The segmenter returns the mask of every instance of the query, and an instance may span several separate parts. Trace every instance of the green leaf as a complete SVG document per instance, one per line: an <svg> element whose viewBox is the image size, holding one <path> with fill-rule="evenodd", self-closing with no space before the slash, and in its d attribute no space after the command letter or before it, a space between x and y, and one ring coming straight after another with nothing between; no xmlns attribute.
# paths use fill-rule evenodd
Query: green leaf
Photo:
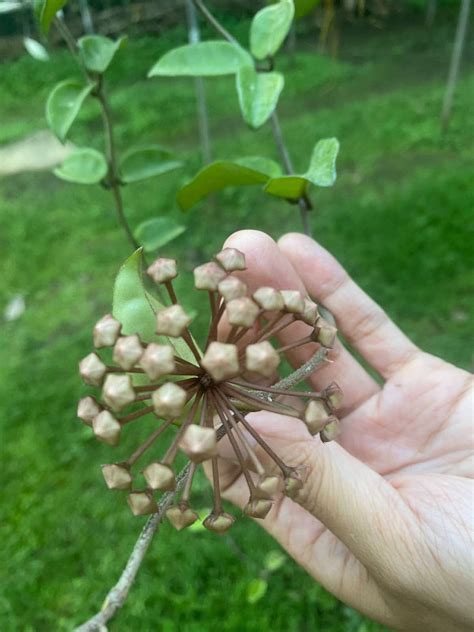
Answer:
<svg viewBox="0 0 474 632"><path fill-rule="evenodd" d="M328 187L333 185L336 179L336 160L339 150L339 141L335 138L321 139L314 147L309 167L305 175L308 180L314 184L323 187Z"/></svg>
<svg viewBox="0 0 474 632"><path fill-rule="evenodd" d="M54 174L61 179L71 182L83 184L97 184L106 176L108 169L106 160L103 154L92 148L80 148L73 151L64 161L59 167L54 170Z"/></svg>
<svg viewBox="0 0 474 632"><path fill-rule="evenodd" d="M278 550L271 550L265 557L264 562L264 566L267 571L273 572L281 568L285 564L288 559L286 555L282 551Z"/></svg>
<svg viewBox="0 0 474 632"><path fill-rule="evenodd" d="M234 163L244 166L252 170L260 172L273 178L282 175L282 167L276 162L263 156L247 156L239 158L233 160Z"/></svg>
<svg viewBox="0 0 474 632"><path fill-rule="evenodd" d="M254 578L248 583L246 591L246 598L248 603L254 604L261 600L267 592L268 584L266 580L262 578Z"/></svg>
<svg viewBox="0 0 474 632"><path fill-rule="evenodd" d="M66 80L56 85L51 92L48 98L46 106L46 118L49 126L62 143L64 142L70 128L78 114L83 103L94 87L90 85L85 86L80 82L72 80Z"/></svg>
<svg viewBox="0 0 474 632"><path fill-rule="evenodd" d="M269 179L269 175L235 162L229 161L218 161L208 165L198 172L194 178L179 191L176 198L181 210L186 211L209 194L223 189L230 186L242 186L255 185L264 183Z"/></svg>
<svg viewBox="0 0 474 632"><path fill-rule="evenodd" d="M27 51L34 59L45 62L45 61L49 61L50 57L45 47L39 42L29 37L24 37L23 42L24 46Z"/></svg>
<svg viewBox="0 0 474 632"><path fill-rule="evenodd" d="M292 0L281 0L277 4L261 9L253 18L250 29L250 48L251 52L256 59L261 60L274 55L280 47L288 33L290 29L294 14L294 6Z"/></svg>
<svg viewBox="0 0 474 632"><path fill-rule="evenodd" d="M132 183L169 172L182 166L183 162L175 160L170 160L172 153L158 145L152 145L145 147L133 149L123 155L120 166L121 180L125 183Z"/></svg>
<svg viewBox="0 0 474 632"><path fill-rule="evenodd" d="M105 72L112 61L117 51L124 46L126 38L122 37L116 41L114 41L107 37L99 35L88 35L79 39L78 44L82 60L85 66L89 71L101 74Z"/></svg>
<svg viewBox="0 0 474 632"><path fill-rule="evenodd" d="M301 176L295 176L283 176L270 179L264 188L265 193L290 200L297 200L303 196L309 183L307 179Z"/></svg>
<svg viewBox="0 0 474 632"><path fill-rule="evenodd" d="M183 233L187 229L166 217L158 217L142 222L136 229L134 234L138 242L142 244L145 252L151 252L165 245Z"/></svg>
<svg viewBox="0 0 474 632"><path fill-rule="evenodd" d="M266 122L274 110L278 102L279 97L284 85L284 79L282 74L277 72L257 73L253 67L248 66L246 67L241 67L237 74L236 79L237 90L241 112L245 121L254 128L258 128Z"/></svg>
<svg viewBox="0 0 474 632"><path fill-rule="evenodd" d="M310 13L320 2L320 0L294 0L295 14L295 19L300 19L304 17Z"/></svg>
<svg viewBox="0 0 474 632"><path fill-rule="evenodd" d="M162 57L158 61L148 73L148 77L159 76L214 76L235 74L242 65L252 65L252 58L243 48L225 41L207 41L182 46L171 50Z"/></svg>
<svg viewBox="0 0 474 632"><path fill-rule="evenodd" d="M68 0L43 0L39 19L41 28L44 33L48 32L52 21L57 13L59 11L64 7Z"/></svg>

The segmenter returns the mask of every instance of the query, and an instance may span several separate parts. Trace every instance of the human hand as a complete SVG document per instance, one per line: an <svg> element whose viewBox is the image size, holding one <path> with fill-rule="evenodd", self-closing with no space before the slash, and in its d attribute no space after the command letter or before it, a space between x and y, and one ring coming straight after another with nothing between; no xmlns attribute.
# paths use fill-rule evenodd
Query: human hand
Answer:
<svg viewBox="0 0 474 632"><path fill-rule="evenodd" d="M225 243L245 252L248 268L242 275L252 290L261 285L302 290L333 312L342 335L386 381L381 387L339 342L329 357L334 361L320 369L308 381L317 390L336 380L343 390L346 402L340 415L342 432L339 441L325 444L311 436L303 423L291 418L264 412L248 415L248 419L289 466L307 466L307 480L296 501L281 495L261 525L318 581L341 600L387 626L402 630L471 630L474 619L472 601L474 593L472 545L473 508L472 459L472 430L469 417L472 412L472 380L470 374L418 349L346 274L336 260L310 238L297 234L286 235L276 244L269 236L256 231L240 231ZM248 490L237 464L222 458L219 465L224 496L242 508L248 501ZM302 347L289 354L290 361L300 364L308 359L308 350ZM284 331L284 345L294 339L298 324Z"/></svg>

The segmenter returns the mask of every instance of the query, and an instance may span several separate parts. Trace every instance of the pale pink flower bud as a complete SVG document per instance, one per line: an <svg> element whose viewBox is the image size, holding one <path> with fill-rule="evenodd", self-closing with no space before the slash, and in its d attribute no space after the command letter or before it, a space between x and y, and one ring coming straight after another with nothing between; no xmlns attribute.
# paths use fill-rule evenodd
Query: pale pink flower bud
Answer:
<svg viewBox="0 0 474 632"><path fill-rule="evenodd" d="M154 343L149 343L141 358L139 363L151 380L156 380L164 375L172 373L175 369L174 350L171 345L161 345Z"/></svg>
<svg viewBox="0 0 474 632"><path fill-rule="evenodd" d="M196 289L203 290L214 291L218 289L218 284L225 278L227 273L217 264L214 262L209 262L195 268L194 271L194 280Z"/></svg>
<svg viewBox="0 0 474 632"><path fill-rule="evenodd" d="M173 527L179 531L193 524L199 518L198 514L187 506L174 505L170 507L166 510L166 516L173 526Z"/></svg>
<svg viewBox="0 0 474 632"><path fill-rule="evenodd" d="M130 489L132 482L132 477L129 466L125 464L107 464L102 466L102 473L108 488L118 490L125 490Z"/></svg>
<svg viewBox="0 0 474 632"><path fill-rule="evenodd" d="M143 353L143 348L137 334L121 337L120 337L115 344L113 352L113 360L124 369L127 370L131 369L138 361Z"/></svg>
<svg viewBox="0 0 474 632"><path fill-rule="evenodd" d="M260 519L264 519L269 512L273 504L272 500L266 499L255 499L248 502L244 509L244 513L249 516Z"/></svg>
<svg viewBox="0 0 474 632"><path fill-rule="evenodd" d="M322 318L320 318L317 323L317 331L316 338L319 343L323 346L327 348L332 348L335 342L337 334L337 328L331 325L326 321Z"/></svg>
<svg viewBox="0 0 474 632"><path fill-rule="evenodd" d="M260 287L253 293L253 298L258 305L263 309L267 311L279 311L283 310L285 305L282 294L277 290L271 287Z"/></svg>
<svg viewBox="0 0 474 632"><path fill-rule="evenodd" d="M157 284L165 283L174 279L178 275L176 261L168 258L158 258L147 268L147 273L153 280Z"/></svg>
<svg viewBox="0 0 474 632"><path fill-rule="evenodd" d="M185 431L179 445L182 451L195 463L200 463L217 455L217 439L215 430L212 428L199 426L195 424L191 424Z"/></svg>
<svg viewBox="0 0 474 632"><path fill-rule="evenodd" d="M260 310L256 303L251 299L247 297L243 297L229 301L226 306L226 313L228 321L232 325L247 327L251 327L255 322Z"/></svg>
<svg viewBox="0 0 474 632"><path fill-rule="evenodd" d="M329 415L323 402L319 400L313 400L308 403L305 412L304 419L309 431L313 436L320 432L324 427L329 419Z"/></svg>
<svg viewBox="0 0 474 632"><path fill-rule="evenodd" d="M281 490L282 486L282 481L280 477L275 475L262 475L256 485L256 494L258 497L271 499Z"/></svg>
<svg viewBox="0 0 474 632"><path fill-rule="evenodd" d="M285 489L285 493L289 498L295 499L298 495L303 486L303 481L301 475L296 471L292 471L286 476L284 482Z"/></svg>
<svg viewBox="0 0 474 632"><path fill-rule="evenodd" d="M115 411L119 411L135 400L135 395L130 376L128 375L109 374L106 379L103 387L102 396L104 401Z"/></svg>
<svg viewBox="0 0 474 632"><path fill-rule="evenodd" d="M321 431L320 433L320 437L323 442L329 442L335 440L339 436L340 432L340 423L338 419L334 416L330 416L329 421Z"/></svg>
<svg viewBox="0 0 474 632"><path fill-rule="evenodd" d="M77 410L77 417L84 423L91 427L93 419L101 412L101 408L95 398L90 396L87 396L79 400Z"/></svg>
<svg viewBox="0 0 474 632"><path fill-rule="evenodd" d="M157 324L156 333L162 335L173 337L180 337L191 322L192 319L189 317L180 305L176 304L169 307L164 308L157 312L156 319Z"/></svg>
<svg viewBox="0 0 474 632"><path fill-rule="evenodd" d="M187 394L185 390L177 384L173 382L169 382L164 384L159 388L153 392L152 397L153 406L155 413L161 417L168 418L174 418L180 415L185 405L187 397Z"/></svg>
<svg viewBox="0 0 474 632"><path fill-rule="evenodd" d="M114 345L121 331L121 325L111 314L107 314L97 322L93 329L93 336L94 344L95 348L110 347Z"/></svg>
<svg viewBox="0 0 474 632"><path fill-rule="evenodd" d="M287 312L294 313L299 313L303 312L304 308L304 300L302 295L299 291L291 290L282 290L281 293L283 297L284 303L284 308Z"/></svg>
<svg viewBox="0 0 474 632"><path fill-rule="evenodd" d="M304 308L299 315L299 317L302 321L311 326L314 326L319 315L317 306L314 302L307 298L304 298Z"/></svg>
<svg viewBox="0 0 474 632"><path fill-rule="evenodd" d="M221 281L218 285L218 290L221 295L227 303L228 302L240 298L245 297L247 292L247 288L246 284L237 278L233 276L229 276Z"/></svg>
<svg viewBox="0 0 474 632"><path fill-rule="evenodd" d="M237 249L233 248L225 248L215 256L215 257L224 270L231 272L246 269L245 255Z"/></svg>
<svg viewBox="0 0 474 632"><path fill-rule="evenodd" d="M93 420L92 425L94 433L98 439L110 445L117 446L120 440L121 426L118 420L108 411L104 410L97 415Z"/></svg>
<svg viewBox="0 0 474 632"><path fill-rule="evenodd" d="M338 385L337 383L333 382L323 390L322 395L328 403L331 409L338 409L342 406L344 397L342 389Z"/></svg>
<svg viewBox="0 0 474 632"><path fill-rule="evenodd" d="M216 382L225 380L238 375L239 371L238 351L236 345L217 342L212 342L207 349L200 363Z"/></svg>
<svg viewBox="0 0 474 632"><path fill-rule="evenodd" d="M151 492L147 491L135 491L128 494L127 501L132 511L135 516L146 515L151 514L156 512L158 508Z"/></svg>
<svg viewBox="0 0 474 632"><path fill-rule="evenodd" d="M235 518L230 514L226 512L222 512L219 514L211 514L203 521L203 525L209 530L215 532L220 535L224 533L231 527L235 520Z"/></svg>
<svg viewBox="0 0 474 632"><path fill-rule="evenodd" d="M98 356L96 353L91 353L81 360L79 364L79 372L84 382L89 385L97 387L101 385L107 369L105 365Z"/></svg>
<svg viewBox="0 0 474 632"><path fill-rule="evenodd" d="M280 355L275 351L270 342L264 341L250 345L245 348L245 355L246 369L249 371L255 372L265 377L271 377L277 368L280 362Z"/></svg>
<svg viewBox="0 0 474 632"><path fill-rule="evenodd" d="M174 471L171 467L165 464L157 462L153 462L146 466L143 472L144 477L148 485L152 490L171 491L175 489L176 483Z"/></svg>

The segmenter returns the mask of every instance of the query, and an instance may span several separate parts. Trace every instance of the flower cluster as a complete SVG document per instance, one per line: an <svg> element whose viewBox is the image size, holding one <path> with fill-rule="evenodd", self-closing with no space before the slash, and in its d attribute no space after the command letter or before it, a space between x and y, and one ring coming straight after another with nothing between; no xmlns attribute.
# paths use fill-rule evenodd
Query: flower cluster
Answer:
<svg viewBox="0 0 474 632"><path fill-rule="evenodd" d="M158 421L156 428L127 460L102 466L104 479L110 489L127 491L130 508L135 515L154 513L157 509L154 492L174 491L176 484L173 462L180 449L191 462L180 498L165 514L177 530L189 526L199 517L189 504L193 477L199 463L210 462L213 476L214 499L212 512L204 521L204 527L221 534L232 525L234 518L222 509L217 456L218 441L226 435L245 478L250 494L244 513L255 518L264 518L270 510L275 495L282 491L291 496L301 489L303 481L299 471L283 462L246 419L248 411L265 410L292 415L303 420L312 435L319 434L323 441L333 440L338 434L339 422L334 413L341 404L342 392L334 383L321 392L292 391L278 388L276 372L283 353L305 344L329 348L333 346L337 331L319 315L317 305L297 291L260 287L250 296L246 284L234 273L245 269L245 256L237 249L227 248L216 255L215 260L194 269L195 288L209 294L210 321L207 339L201 353L190 332L191 319L178 302L173 284L177 271L176 261L159 257L147 270L149 277L167 291L171 305L156 312L157 342L144 343L137 334L121 336L121 324L111 315L104 316L94 327L93 337L95 349L112 348L112 362L108 364L95 351L79 362L80 373L85 384L102 388L101 403L91 396L80 399L77 416L92 429L97 438L113 446L117 445L126 426L147 414L153 414ZM142 471L146 484L146 489L134 489L134 466L159 438L167 435L172 437L163 457L147 464ZM307 324L307 336L284 346L273 346L270 340L297 321ZM258 444L276 466L271 472L266 471L251 443ZM185 342L190 352L187 360L178 354L171 341L178 338Z"/></svg>

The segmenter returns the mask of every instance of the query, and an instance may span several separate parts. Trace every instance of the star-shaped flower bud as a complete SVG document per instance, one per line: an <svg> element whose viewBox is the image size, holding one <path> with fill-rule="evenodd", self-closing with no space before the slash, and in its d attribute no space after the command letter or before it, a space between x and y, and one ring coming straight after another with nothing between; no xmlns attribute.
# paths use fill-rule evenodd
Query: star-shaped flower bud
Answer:
<svg viewBox="0 0 474 632"><path fill-rule="evenodd" d="M106 372L106 367L96 353L91 353L81 360L79 364L79 372L84 382L89 385L97 387L101 385Z"/></svg>
<svg viewBox="0 0 474 632"><path fill-rule="evenodd" d="M264 519L269 512L273 504L272 500L266 499L255 499L248 502L244 509L244 513L249 516L255 518Z"/></svg>
<svg viewBox="0 0 474 632"><path fill-rule="evenodd" d="M240 298L245 297L247 292L247 287L245 283L241 281L237 278L233 276L229 276L221 281L218 285L218 290L221 295L227 303L228 302Z"/></svg>
<svg viewBox="0 0 474 632"><path fill-rule="evenodd" d="M338 409L342 406L343 402L343 392L341 388L334 382L333 382L323 390L322 395L328 403L331 409Z"/></svg>
<svg viewBox="0 0 474 632"><path fill-rule="evenodd" d="M235 520L235 518L230 514L226 512L222 512L219 514L215 514L213 513L206 517L206 518L203 522L204 527L219 534L223 534L231 527Z"/></svg>
<svg viewBox="0 0 474 632"><path fill-rule="evenodd" d="M157 284L165 283L175 279L178 273L176 261L168 258L158 258L147 268L147 273L153 280Z"/></svg>
<svg viewBox="0 0 474 632"><path fill-rule="evenodd" d="M328 421L329 417L329 414L323 402L319 400L311 400L308 404L305 411L304 420L309 431L313 436L320 432L324 427Z"/></svg>
<svg viewBox="0 0 474 632"><path fill-rule="evenodd" d="M84 423L90 427L94 418L99 414L101 410L100 406L95 398L90 396L87 396L79 400L77 410L77 417Z"/></svg>
<svg viewBox="0 0 474 632"><path fill-rule="evenodd" d="M161 309L157 314L156 319L157 324L156 333L160 335L164 335L172 337L180 337L191 322L192 319L189 317L180 305L176 304L169 307Z"/></svg>
<svg viewBox="0 0 474 632"><path fill-rule="evenodd" d="M323 346L327 348L332 348L335 342L337 334L337 328L333 326L328 323L323 318L319 318L317 325L317 341Z"/></svg>
<svg viewBox="0 0 474 632"><path fill-rule="evenodd" d="M302 295L299 291L291 290L282 290L281 293L283 297L284 305L284 309L288 312L301 314L304 310L304 300Z"/></svg>
<svg viewBox="0 0 474 632"><path fill-rule="evenodd" d="M153 407L156 414L161 417L168 418L174 418L179 416L183 410L187 398L187 394L185 390L177 384L173 382L169 382L164 384L152 393L152 399Z"/></svg>
<svg viewBox="0 0 474 632"><path fill-rule="evenodd" d="M149 343L140 360L140 365L145 371L148 376L151 380L155 380L164 375L175 372L174 348L170 345L161 345L154 343Z"/></svg>
<svg viewBox="0 0 474 632"><path fill-rule="evenodd" d="M103 387L102 396L104 401L115 411L119 411L135 400L135 395L130 376L128 375L109 374L106 379Z"/></svg>
<svg viewBox="0 0 474 632"><path fill-rule="evenodd" d="M110 445L117 446L120 440L121 426L118 420L108 411L104 410L95 417L92 423L94 433L98 439Z"/></svg>
<svg viewBox="0 0 474 632"><path fill-rule="evenodd" d="M194 268L194 280L196 289L203 290L214 291L218 289L218 284L226 277L227 273L215 262L209 262Z"/></svg>
<svg viewBox="0 0 474 632"><path fill-rule="evenodd" d="M307 298L304 298L304 308L299 315L299 317L302 321L311 326L314 326L319 315L317 306L314 302Z"/></svg>
<svg viewBox="0 0 474 632"><path fill-rule="evenodd" d="M236 345L218 342L212 342L207 349L200 363L216 382L224 381L239 374L239 370L238 351Z"/></svg>
<svg viewBox="0 0 474 632"><path fill-rule="evenodd" d="M301 476L297 471L293 470L288 474L285 477L284 483L285 493L289 498L295 499L300 491L303 487L304 482Z"/></svg>
<svg viewBox="0 0 474 632"><path fill-rule="evenodd" d="M254 301L263 309L267 311L280 311L284 309L285 304L281 292L271 287L264 287L259 288L254 292L253 297Z"/></svg>
<svg viewBox="0 0 474 632"><path fill-rule="evenodd" d="M271 499L281 490L282 486L282 481L279 476L271 475L263 475L257 483L255 488L257 496L261 498L266 498Z"/></svg>
<svg viewBox="0 0 474 632"><path fill-rule="evenodd" d="M259 374L265 377L271 377L277 368L280 362L280 355L275 351L270 342L264 341L250 345L245 348L245 357L246 369Z"/></svg>
<svg viewBox="0 0 474 632"><path fill-rule="evenodd" d="M340 432L340 423L338 419L334 416L330 416L329 421L321 431L320 433L320 437L323 442L329 442L335 440L339 436Z"/></svg>
<svg viewBox="0 0 474 632"><path fill-rule="evenodd" d="M135 516L146 515L154 513L157 511L157 505L150 491L135 491L128 494L127 501L132 511Z"/></svg>
<svg viewBox="0 0 474 632"><path fill-rule="evenodd" d="M148 485L152 490L171 491L175 489L176 483L174 471L171 467L165 464L157 462L151 462L143 471L144 477Z"/></svg>
<svg viewBox="0 0 474 632"><path fill-rule="evenodd" d="M93 329L93 338L95 348L109 347L114 345L121 331L121 325L111 314L107 314L97 322Z"/></svg>
<svg viewBox="0 0 474 632"><path fill-rule="evenodd" d="M217 439L215 430L212 428L199 426L195 424L191 424L185 431L179 445L181 449L193 462L198 463L207 460L213 456L217 455Z"/></svg>
<svg viewBox="0 0 474 632"><path fill-rule="evenodd" d="M125 464L107 464L102 466L102 473L109 489L124 490L130 489L132 482L132 476L129 467Z"/></svg>
<svg viewBox="0 0 474 632"><path fill-rule="evenodd" d="M199 517L197 513L188 507L179 505L174 505L165 511L166 516L173 526L173 527L179 531L193 524Z"/></svg>
<svg viewBox="0 0 474 632"><path fill-rule="evenodd" d="M242 252L237 249L233 248L225 248L215 256L216 260L219 262L223 269L229 272L245 270L246 266L245 256Z"/></svg>
<svg viewBox="0 0 474 632"><path fill-rule="evenodd" d="M243 297L229 301L226 306L226 313L228 321L232 325L247 327L251 327L255 322L260 310L256 303L251 299L247 297Z"/></svg>
<svg viewBox="0 0 474 632"><path fill-rule="evenodd" d="M131 369L138 361L143 353L143 348L137 334L121 337L120 337L115 344L113 352L113 360L124 369L127 370Z"/></svg>

